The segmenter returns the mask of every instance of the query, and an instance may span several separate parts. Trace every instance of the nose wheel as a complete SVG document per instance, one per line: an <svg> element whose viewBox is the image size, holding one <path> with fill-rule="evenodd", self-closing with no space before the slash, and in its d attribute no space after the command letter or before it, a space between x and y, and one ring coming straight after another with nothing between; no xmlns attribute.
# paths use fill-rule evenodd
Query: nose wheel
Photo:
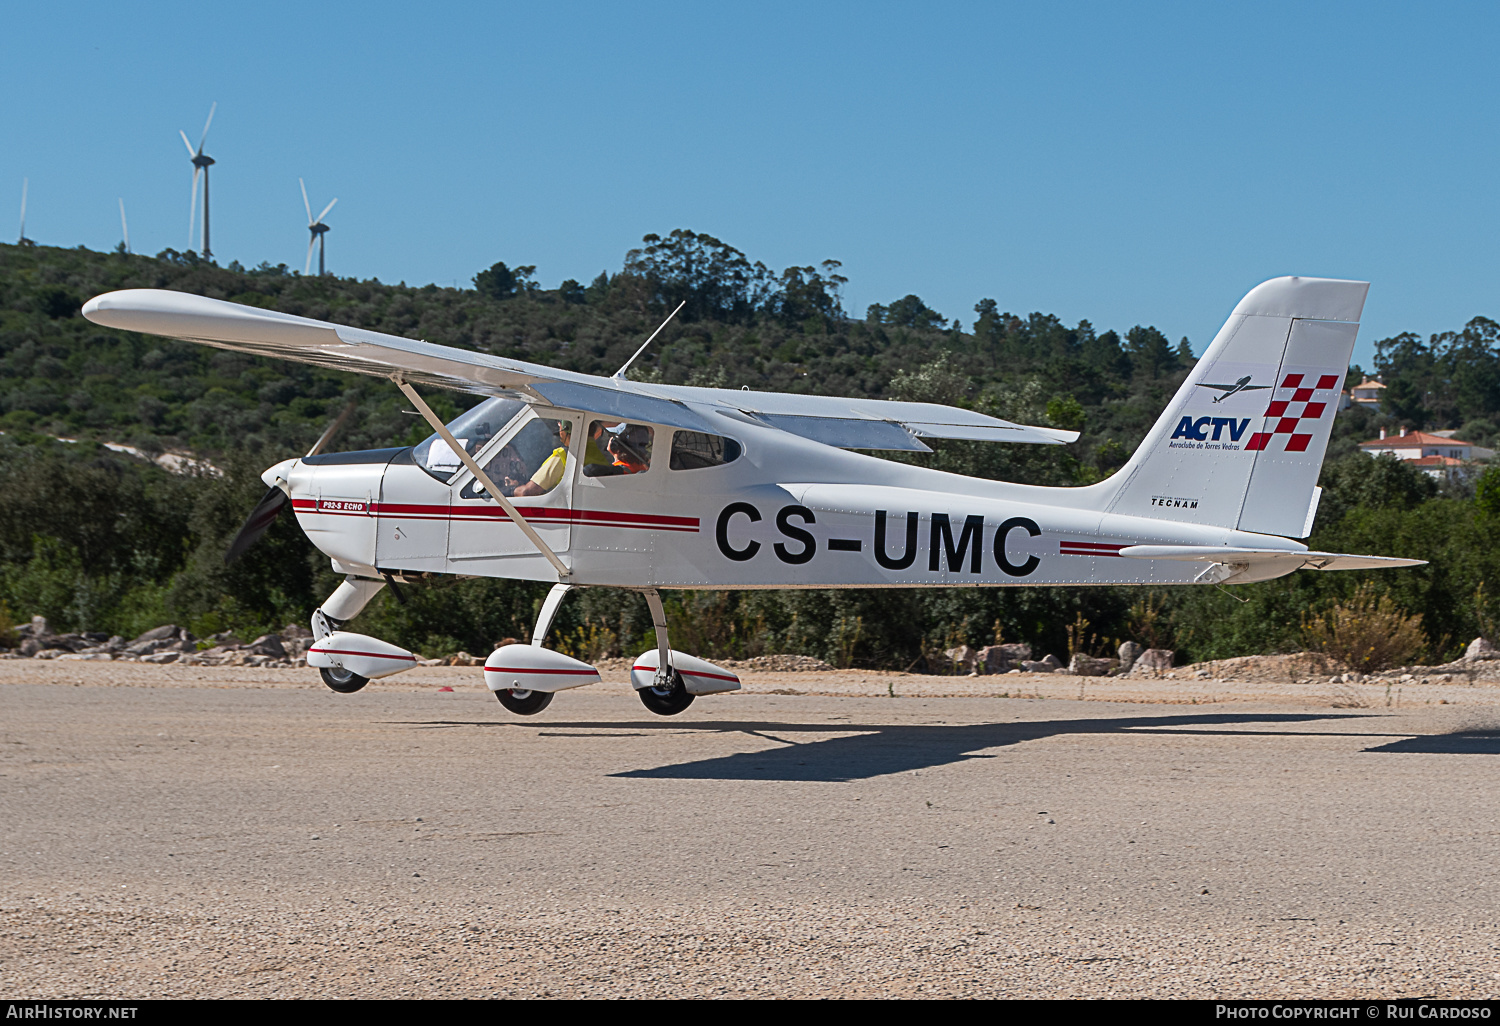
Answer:
<svg viewBox="0 0 1500 1026"><path fill-rule="evenodd" d="M655 685L639 689L637 692L646 708L656 714L666 716L675 715L684 711L692 704L695 696L687 692L681 673L674 670L671 677L671 686L665 688Z"/></svg>
<svg viewBox="0 0 1500 1026"><path fill-rule="evenodd" d="M553 693L523 689L501 689L494 692L497 699L507 710L518 715L533 715L541 712L549 705L553 697Z"/></svg>

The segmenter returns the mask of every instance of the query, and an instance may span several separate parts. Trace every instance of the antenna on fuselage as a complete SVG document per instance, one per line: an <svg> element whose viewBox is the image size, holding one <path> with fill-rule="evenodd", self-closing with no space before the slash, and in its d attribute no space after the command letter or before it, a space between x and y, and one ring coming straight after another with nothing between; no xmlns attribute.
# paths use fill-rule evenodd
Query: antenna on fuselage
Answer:
<svg viewBox="0 0 1500 1026"><path fill-rule="evenodd" d="M612 377L620 380L624 378L629 368L633 363L646 349L654 339L667 325L683 307L687 301L683 300L642 345Z"/></svg>

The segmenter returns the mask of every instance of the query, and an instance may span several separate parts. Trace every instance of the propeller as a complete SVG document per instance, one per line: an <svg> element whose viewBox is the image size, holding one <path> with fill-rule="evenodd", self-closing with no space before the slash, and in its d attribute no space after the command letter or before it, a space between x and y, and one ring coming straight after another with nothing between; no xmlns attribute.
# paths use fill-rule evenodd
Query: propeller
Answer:
<svg viewBox="0 0 1500 1026"><path fill-rule="evenodd" d="M275 521L284 506L290 501L288 494L279 487L272 486L252 510L226 552L224 559L226 564L231 564L253 546ZM326 446L358 404L352 401L323 433L304 458L315 456Z"/></svg>

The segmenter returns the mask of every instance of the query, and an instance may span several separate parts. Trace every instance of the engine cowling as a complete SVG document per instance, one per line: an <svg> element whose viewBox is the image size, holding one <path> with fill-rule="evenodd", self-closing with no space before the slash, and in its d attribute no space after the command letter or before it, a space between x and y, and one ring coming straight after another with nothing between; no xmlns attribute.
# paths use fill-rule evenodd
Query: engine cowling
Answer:
<svg viewBox="0 0 1500 1026"><path fill-rule="evenodd" d="M671 655L671 665L682 675L685 688L689 694L697 696L722 693L741 689L741 683L738 677L730 671L704 660L672 650ZM656 672L659 667L659 651L653 648L637 657L632 663L631 678L632 685L637 691L654 685Z"/></svg>
<svg viewBox="0 0 1500 1026"><path fill-rule="evenodd" d="M386 677L412 668L417 665L417 657L409 651L375 638L350 632L337 631L319 640L308 649L306 658L309 666L330 669L343 669L371 679Z"/></svg>
<svg viewBox="0 0 1500 1026"><path fill-rule="evenodd" d="M601 678L597 669L591 665L558 652L532 645L512 644L498 648L485 660L484 675L486 684L492 691L517 690L552 692L598 683Z"/></svg>

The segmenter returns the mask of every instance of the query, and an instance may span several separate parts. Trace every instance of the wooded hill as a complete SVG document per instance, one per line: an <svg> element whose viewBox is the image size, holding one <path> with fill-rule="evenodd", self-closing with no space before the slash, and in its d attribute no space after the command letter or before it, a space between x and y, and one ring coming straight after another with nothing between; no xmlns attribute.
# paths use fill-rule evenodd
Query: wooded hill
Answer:
<svg viewBox="0 0 1500 1026"><path fill-rule="evenodd" d="M229 629L250 636L305 616L337 582L288 516L234 568L222 567L221 552L260 492L263 466L305 449L349 401L359 404L335 444L341 449L415 443L428 432L386 382L96 327L78 315L82 301L106 290L136 287L169 288L590 373L613 373L679 300L687 304L631 376L676 383L950 402L1024 422L1082 430L1077 445L1048 447L948 442L920 461L957 472L1035 483L1088 483L1117 469L1153 422L1193 361L1186 338L1174 345L1152 326L1109 331L1039 313L1013 315L992 299L979 299L966 325L908 295L853 316L843 308L837 261L773 271L712 237L679 230L629 251L619 271L542 290L531 267L497 264L476 274L473 290L302 276L282 266L220 267L169 250L155 257L33 246L0 246L0 598L17 617L43 612L58 628L134 632L174 620L202 636ZM709 657L794 650L846 663L905 666L951 644L1021 639L1066 657L1071 622L1076 644L1096 651L1129 636L1205 657L1300 647L1303 618L1371 576L1408 611L1422 614L1434 658L1473 638L1486 612L1472 601L1480 581L1500 582L1485 505L1462 491L1447 495L1411 469L1359 455L1356 443L1397 422L1354 409L1338 416L1314 547L1435 559L1434 567L1380 574L1309 574L1237 589L1249 604L1214 589L1010 589L784 593L685 593L675 598L680 646ZM1479 318L1459 332L1378 342L1378 365L1408 426L1462 428L1468 441L1493 444L1500 410L1497 325ZM525 637L543 589L513 582L467 580L416 591L406 608L381 599L362 618L363 629L434 656L460 648L479 653L504 636ZM582 654L643 648L650 623L636 597L597 588L567 600L558 629L566 647ZM90 443L106 441L203 456L227 472L224 478L177 476ZM474 397L432 392L429 401L446 417L475 402Z"/></svg>

